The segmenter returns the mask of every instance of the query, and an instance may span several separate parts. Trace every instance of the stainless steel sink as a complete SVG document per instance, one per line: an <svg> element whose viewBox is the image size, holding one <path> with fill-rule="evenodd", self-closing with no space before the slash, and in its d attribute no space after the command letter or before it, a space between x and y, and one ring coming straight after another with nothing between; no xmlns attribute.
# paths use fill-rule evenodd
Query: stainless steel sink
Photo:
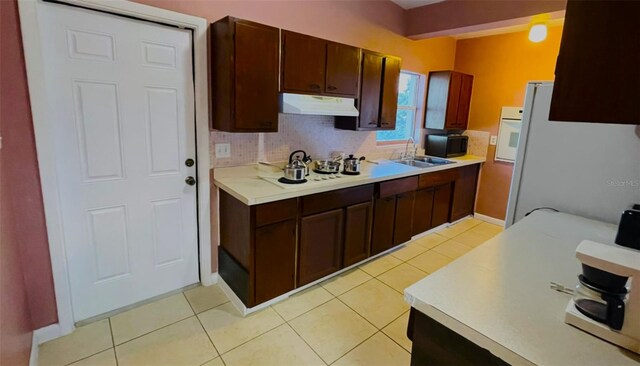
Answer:
<svg viewBox="0 0 640 366"><path fill-rule="evenodd" d="M427 168L449 164L452 164L456 162L444 159L426 156L417 156L412 159L401 159L393 160L394 162L418 168Z"/></svg>
<svg viewBox="0 0 640 366"><path fill-rule="evenodd" d="M416 156L413 160L418 161L436 165L443 165L456 163L454 162L446 159L427 156Z"/></svg>

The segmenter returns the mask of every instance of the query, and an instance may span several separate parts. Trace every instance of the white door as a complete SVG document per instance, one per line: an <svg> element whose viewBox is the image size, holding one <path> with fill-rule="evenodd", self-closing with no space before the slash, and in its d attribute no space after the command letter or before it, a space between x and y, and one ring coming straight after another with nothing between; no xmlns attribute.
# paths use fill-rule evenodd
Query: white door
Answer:
<svg viewBox="0 0 640 366"><path fill-rule="evenodd" d="M39 3L38 13L45 70L44 78L49 101L47 116L55 144L55 158L67 265L69 273L74 319L78 321L116 309L198 282L196 186L187 184L185 178L196 175L196 165L187 166L184 161L195 158L194 90L192 68L192 44L190 31L63 5Z"/></svg>

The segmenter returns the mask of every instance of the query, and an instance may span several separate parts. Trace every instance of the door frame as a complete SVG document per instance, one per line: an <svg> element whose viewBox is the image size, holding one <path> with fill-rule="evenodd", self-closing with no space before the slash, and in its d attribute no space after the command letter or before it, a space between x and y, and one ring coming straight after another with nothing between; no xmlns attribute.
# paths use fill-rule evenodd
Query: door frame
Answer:
<svg viewBox="0 0 640 366"><path fill-rule="evenodd" d="M37 19L37 8L44 0L18 0L22 36L31 107L44 207L58 317L58 329L50 332L50 338L71 333L75 329L62 223L62 217L57 174L55 168L54 142L51 131L53 127L46 119L46 107L50 99L45 91L44 66L39 25ZM118 15L122 15L192 30L195 112L197 155L197 174L198 240L200 275L201 283L206 286L215 283L217 279L217 273L212 273L211 265L210 183L209 128L207 54L207 33L208 23L206 19L124 0L57 0L57 2Z"/></svg>

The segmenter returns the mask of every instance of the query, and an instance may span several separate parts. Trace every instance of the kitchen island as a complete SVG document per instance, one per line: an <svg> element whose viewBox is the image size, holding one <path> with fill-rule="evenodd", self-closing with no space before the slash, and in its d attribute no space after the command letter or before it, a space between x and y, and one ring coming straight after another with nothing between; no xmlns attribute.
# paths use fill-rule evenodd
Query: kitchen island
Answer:
<svg viewBox="0 0 640 366"><path fill-rule="evenodd" d="M276 166L262 164L216 169L214 183L219 187L218 210L220 237L218 273L222 287L238 309L246 314L283 299L294 293L361 264L408 242L413 238L443 225L473 214L480 165L485 158L465 156L460 158L452 159L453 163L424 168L419 168L391 161L366 162L361 165L361 174L356 176L339 174L329 176L311 173L305 183L289 185L278 182L283 170Z"/></svg>
<svg viewBox="0 0 640 366"><path fill-rule="evenodd" d="M550 281L572 288L577 282L577 276L581 271L580 263L575 257L575 249L581 241L586 239L613 245L617 226L562 213L536 211L486 243L426 278L405 289L405 299L413 307L408 333L413 340L412 365L435 364L467 364L471 363L496 364L581 365L638 365L640 355L629 352L564 323L565 309L572 295L550 289Z"/></svg>

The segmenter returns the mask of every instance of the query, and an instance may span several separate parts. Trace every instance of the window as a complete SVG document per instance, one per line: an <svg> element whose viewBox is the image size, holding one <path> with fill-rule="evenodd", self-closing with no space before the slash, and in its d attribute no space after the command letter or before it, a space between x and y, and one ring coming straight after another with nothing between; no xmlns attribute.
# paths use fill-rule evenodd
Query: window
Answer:
<svg viewBox="0 0 640 366"><path fill-rule="evenodd" d="M377 131L377 141L383 144L393 142L404 142L410 137L414 137L415 122L417 115L417 109L420 80L420 75L413 73L402 71L400 75L399 82L398 105L396 119L396 126L395 130L381 131Z"/></svg>

